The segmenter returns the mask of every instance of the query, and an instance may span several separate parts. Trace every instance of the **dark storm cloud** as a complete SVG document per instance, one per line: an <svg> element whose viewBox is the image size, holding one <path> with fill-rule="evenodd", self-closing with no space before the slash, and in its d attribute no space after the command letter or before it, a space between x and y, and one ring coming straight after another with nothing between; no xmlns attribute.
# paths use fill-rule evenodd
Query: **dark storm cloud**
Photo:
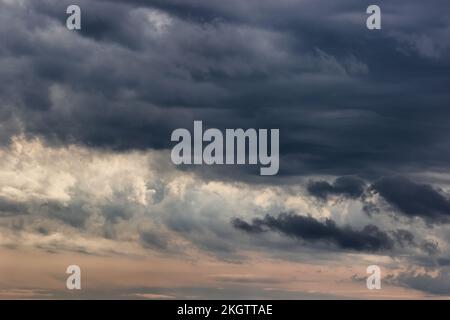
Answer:
<svg viewBox="0 0 450 320"><path fill-rule="evenodd" d="M436 223L449 222L450 216L450 201L446 195L427 184L422 184L416 183L404 177L385 177L374 183L372 187L377 192L391 205L399 212L409 217L419 217L430 223Z"/></svg>
<svg viewBox="0 0 450 320"><path fill-rule="evenodd" d="M309 216L301 216L289 213L283 213L276 217L267 214L263 219L257 218L253 219L251 223L246 222L238 218L231 220L234 227L249 233L260 233L270 231L276 231L284 235L302 240L308 243L322 242L334 245L341 249L348 250L374 252L388 250L392 249L396 242L385 232L381 230L375 225L367 225L361 230L355 230L349 226L340 227L332 219L327 219L323 222Z"/></svg>
<svg viewBox="0 0 450 320"><path fill-rule="evenodd" d="M341 196L347 198L351 198L355 199L360 198L363 194L365 190L365 182L357 177L339 177L332 183L325 181L312 181L308 184L307 189L310 194L320 199L325 200L330 196Z"/></svg>
<svg viewBox="0 0 450 320"><path fill-rule="evenodd" d="M373 213L379 213L383 210L389 210L389 208L380 208L379 204L365 201L367 195L374 192L379 195L381 200L389 204L394 211L403 215L410 217L418 217L423 219L428 223L445 223L449 222L450 216L450 201L449 196L442 191L428 184L417 183L406 177L402 176L396 176L382 177L371 184L357 177L345 176L336 178L332 183L322 180L310 181L307 186L308 193L321 200L326 200L329 196L334 196L349 199L357 199L363 202L363 211L372 216ZM407 241L408 235L400 232L397 235Z"/></svg>
<svg viewBox="0 0 450 320"><path fill-rule="evenodd" d="M23 130L30 136L39 135L54 143L77 143L95 147L119 149L170 148L170 131L180 127L191 128L194 119L203 120L205 126L223 128L281 128L281 176L306 173L376 175L381 172L432 166L447 168L450 161L448 125L450 95L447 90L450 80L448 47L449 23L442 14L450 5L447 1L435 1L433 6L418 0L413 1L379 2L383 13L383 30L369 32L365 26L365 11L370 2L355 0L337 1L323 0L294 2L290 1L201 1L197 0L139 1L79 1L82 11L82 30L78 32L67 31L64 26L68 1L45 0L41 1L25 1L23 5L2 3L0 33L2 44L0 50L1 80L0 97L3 103L0 114L2 141ZM223 174L219 169L216 175L244 179L241 171Z"/></svg>

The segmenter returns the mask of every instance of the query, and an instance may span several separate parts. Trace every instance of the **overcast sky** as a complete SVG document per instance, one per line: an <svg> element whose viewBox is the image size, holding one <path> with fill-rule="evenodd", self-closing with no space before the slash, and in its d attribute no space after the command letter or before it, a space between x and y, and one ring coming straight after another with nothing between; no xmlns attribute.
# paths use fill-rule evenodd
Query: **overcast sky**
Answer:
<svg viewBox="0 0 450 320"><path fill-rule="evenodd" d="M403 0L374 2L363 0L77 0L81 10L81 30L66 29L66 8L73 0L0 0L0 297L35 298L317 298L427 298L450 297L450 41L450 1ZM278 176L260 177L259 166L206 166L175 167L170 160L171 132L178 128L192 129L194 120L202 120L205 128L276 128L280 130L280 170ZM81 266L83 290L75 293L65 289L65 269L70 263ZM374 264L382 268L382 291L367 290L365 281L367 266ZM366 8L377 3L382 11L382 30L368 30Z"/></svg>

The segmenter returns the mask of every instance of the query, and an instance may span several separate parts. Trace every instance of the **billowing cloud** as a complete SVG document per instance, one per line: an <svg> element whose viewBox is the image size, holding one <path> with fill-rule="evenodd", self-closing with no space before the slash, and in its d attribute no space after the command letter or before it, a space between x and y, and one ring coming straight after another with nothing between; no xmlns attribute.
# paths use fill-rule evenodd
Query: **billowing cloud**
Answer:
<svg viewBox="0 0 450 320"><path fill-rule="evenodd" d="M82 29L74 32L65 27L67 0L0 0L0 83L0 257L0 296L67 296L47 267L77 257L91 269L110 261L109 268L137 270L140 278L113 293L95 289L85 296L180 297L310 297L316 291L320 297L360 293L359 284L344 283L357 269L374 262L400 273L414 266L438 268L435 274L410 274L398 280L392 297L401 297L396 290L407 290L406 295L416 294L415 289L434 294L445 294L445 267L450 259L450 203L446 193L450 185L449 90L450 25L446 10L450 5L447 0L436 0L433 6L418 0L381 1L383 30L369 31L365 26L369 1L291 0L206 1L202 0L78 0L82 13ZM251 166L203 166L175 167L170 163L170 133L177 128L192 129L193 120L202 120L205 128L280 128L280 172L276 177L260 177ZM96 275L98 287L118 276L101 269ZM16 268L24 282L18 285L3 275ZM31 261L42 261L38 271L24 269ZM145 273L152 268L160 268L157 275ZM176 283L165 282L166 271ZM307 216L279 212L307 212ZM268 277L275 268L283 272ZM198 274L208 271L207 278Z"/></svg>

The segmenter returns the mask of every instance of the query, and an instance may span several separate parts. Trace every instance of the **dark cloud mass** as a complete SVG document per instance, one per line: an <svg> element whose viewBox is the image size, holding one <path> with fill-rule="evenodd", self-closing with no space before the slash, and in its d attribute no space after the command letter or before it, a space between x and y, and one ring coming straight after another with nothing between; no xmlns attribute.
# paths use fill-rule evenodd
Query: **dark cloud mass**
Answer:
<svg viewBox="0 0 450 320"><path fill-rule="evenodd" d="M309 193L314 196L320 199L325 200L330 196L340 196L348 198L357 198L361 197L364 192L365 188L365 182L359 178L353 177L339 177L331 184L326 181L313 181L309 183L307 188Z"/></svg>
<svg viewBox="0 0 450 320"><path fill-rule="evenodd" d="M233 226L251 234L269 231L276 231L287 236L303 240L308 243L323 242L336 246L341 249L348 250L374 252L378 251L389 250L394 247L394 240L385 232L381 230L375 225L367 225L361 231L355 230L348 226L340 227L332 220L328 219L322 222L310 216L302 216L289 213L283 213L276 217L267 214L263 219L257 218L253 219L251 223L246 222L238 218L232 220Z"/></svg>
<svg viewBox="0 0 450 320"><path fill-rule="evenodd" d="M373 184L373 189L377 191L384 199L401 213L410 217L419 217L431 223L444 222L448 222L450 217L450 201L447 196L435 189L430 185L416 183L404 177L385 177Z"/></svg>
<svg viewBox="0 0 450 320"><path fill-rule="evenodd" d="M2 67L0 97L4 105L0 113L2 142L22 131L30 135L38 135L53 143L76 143L100 148L126 149L169 148L171 130L181 127L190 128L194 119L204 120L205 126L224 128L281 128L281 175L324 173L335 174L370 174L407 168L422 168L432 164L446 169L450 161L448 125L450 95L447 88L450 81L448 36L449 22L442 14L449 5L448 1L436 1L433 6L418 0L411 1L379 2L384 14L382 31L372 32L365 27L367 1L348 0L343 4L328 0L302 1L230 1L226 2L189 0L147 1L79 1L82 11L82 31L74 32L65 29L65 9L70 1L25 1L22 6L8 2L2 2L0 34L3 40L0 51L0 63ZM235 178L244 179L240 170Z"/></svg>

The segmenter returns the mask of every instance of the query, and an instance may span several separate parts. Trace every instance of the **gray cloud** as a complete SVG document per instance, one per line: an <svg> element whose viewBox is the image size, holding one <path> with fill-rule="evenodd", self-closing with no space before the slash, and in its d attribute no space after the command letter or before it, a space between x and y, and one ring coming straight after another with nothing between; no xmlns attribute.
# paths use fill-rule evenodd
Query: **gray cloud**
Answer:
<svg viewBox="0 0 450 320"><path fill-rule="evenodd" d="M140 240L144 247L155 248L159 250L164 250L168 248L168 242L166 238L154 231L150 231L146 230L147 231L141 231L140 234Z"/></svg>
<svg viewBox="0 0 450 320"><path fill-rule="evenodd" d="M401 213L410 217L419 217L430 223L448 222L450 217L450 200L443 194L435 189L431 185L425 184L419 184L403 177L386 177L379 180L373 184L373 189L377 192L390 204Z"/></svg>
<svg viewBox="0 0 450 320"><path fill-rule="evenodd" d="M308 243L323 242L334 245L341 249L348 250L374 252L378 251L389 250L394 247L394 241L389 235L374 225L367 225L360 231L352 229L350 226L339 227L334 221L327 219L322 222L310 216L302 216L289 213L282 213L277 218L267 214L263 219L256 218L249 223L237 218L231 221L234 227L249 233L260 233L268 231L276 231L288 236L303 240Z"/></svg>
<svg viewBox="0 0 450 320"><path fill-rule="evenodd" d="M348 198L352 198L356 199L361 197L365 190L365 182L357 177L338 177L332 184L326 181L311 181L308 185L307 189L310 194L320 199L325 200L330 196L340 196Z"/></svg>
<svg viewBox="0 0 450 320"><path fill-rule="evenodd" d="M19 215L28 214L28 208L27 204L19 201L17 201L3 197L0 197L0 217L14 216Z"/></svg>
<svg viewBox="0 0 450 320"><path fill-rule="evenodd" d="M424 272L404 272L396 276L391 280L393 283L401 285L410 288L426 292L431 294L438 295L450 295L450 273L446 270L440 270L435 274Z"/></svg>

